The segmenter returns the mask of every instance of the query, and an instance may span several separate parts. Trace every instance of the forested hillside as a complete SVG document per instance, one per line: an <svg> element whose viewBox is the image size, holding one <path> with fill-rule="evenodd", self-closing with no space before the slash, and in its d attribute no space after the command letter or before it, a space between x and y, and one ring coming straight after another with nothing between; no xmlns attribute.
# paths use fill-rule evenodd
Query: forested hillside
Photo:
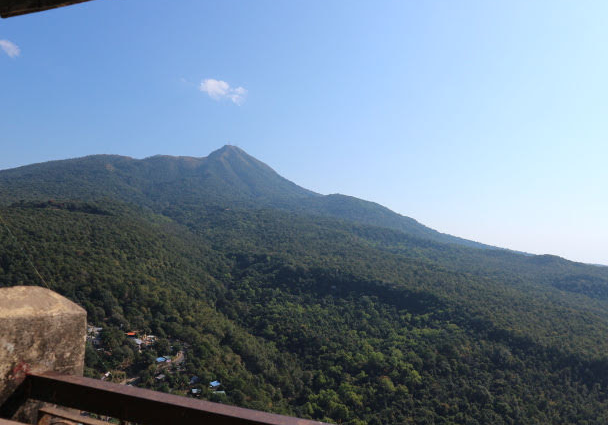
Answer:
<svg viewBox="0 0 608 425"><path fill-rule="evenodd" d="M0 172L1 216L7 226L0 225L0 286L43 284L34 271L35 266L49 287L85 307L90 324L103 329L87 350L87 374L98 377L111 370L113 380L193 396L192 388L201 390L196 396L232 404L344 424L603 424L608 422L608 269L548 256L532 256L483 247L441 234L366 201L317 195L281 178L264 164L229 147L202 159L156 157L142 161L108 155L38 165ZM125 332L157 336L153 343L141 349ZM174 358L174 365L158 364L158 356ZM207 387L213 379L221 382L221 392Z"/></svg>
<svg viewBox="0 0 608 425"><path fill-rule="evenodd" d="M49 198L93 200L112 198L149 207L157 211L167 205L179 205L184 208L210 204L231 207L278 208L294 212L300 212L333 217L390 228L436 241L480 247L487 247L481 244L441 233L422 225L412 218L401 216L378 204L342 195L323 196L307 190L283 178L266 165L234 146L225 146L204 158L157 156L140 160L114 155L98 155L63 161L56 161L0 171L0 203L7 204L21 200L34 200Z"/></svg>

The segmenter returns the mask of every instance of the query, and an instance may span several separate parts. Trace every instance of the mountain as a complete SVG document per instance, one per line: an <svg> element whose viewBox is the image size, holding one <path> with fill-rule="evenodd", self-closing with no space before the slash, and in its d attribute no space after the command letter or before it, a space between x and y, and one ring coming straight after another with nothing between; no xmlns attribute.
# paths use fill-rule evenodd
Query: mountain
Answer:
<svg viewBox="0 0 608 425"><path fill-rule="evenodd" d="M217 205L227 207L273 207L295 212L310 213L389 228L440 242L451 243L481 248L492 248L487 245L440 233L421 224L411 218L400 215L378 204L343 195L336 194L324 196L302 188L282 177L268 166L234 146L225 146L204 158L156 156L140 160L112 155L96 155L83 158L32 165L10 170L0 171L0 198L5 205L20 200L47 198L72 199L96 199L107 197L140 204L159 211L165 206L177 203L191 205Z"/></svg>
<svg viewBox="0 0 608 425"><path fill-rule="evenodd" d="M204 399L349 425L409 424L606 424L608 418L608 268L575 263L555 256L532 256L501 249L489 249L436 232L376 204L341 195L322 196L299 187L236 147L225 147L204 158L154 156L143 160L107 155L38 164L0 172L0 286L43 284L85 307L90 323L104 328L99 337L100 350L87 347L86 374L98 377L109 370L116 379L137 378L138 386L185 395L195 386ZM184 351L186 361L177 369L162 369L164 380L155 378L161 373L155 358L173 354ZM125 328L158 336L158 342L140 351L125 334ZM193 376L204 382L221 380L225 395L189 383Z"/></svg>

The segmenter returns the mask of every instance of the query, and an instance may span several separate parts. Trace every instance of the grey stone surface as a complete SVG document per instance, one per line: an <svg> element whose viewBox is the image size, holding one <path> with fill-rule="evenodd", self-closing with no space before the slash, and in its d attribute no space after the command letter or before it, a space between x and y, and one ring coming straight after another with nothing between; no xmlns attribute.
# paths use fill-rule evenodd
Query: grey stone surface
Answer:
<svg viewBox="0 0 608 425"><path fill-rule="evenodd" d="M22 381L28 371L42 372L47 371L56 371L60 373L82 375L84 366L86 327L86 313L83 308L50 290L33 286L18 286L7 288L0 288L0 406Z"/></svg>

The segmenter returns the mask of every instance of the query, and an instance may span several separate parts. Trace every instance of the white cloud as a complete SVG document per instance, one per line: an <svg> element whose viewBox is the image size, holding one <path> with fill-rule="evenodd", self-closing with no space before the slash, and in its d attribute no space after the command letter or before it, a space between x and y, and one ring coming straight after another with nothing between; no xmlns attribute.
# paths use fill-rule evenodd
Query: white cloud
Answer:
<svg viewBox="0 0 608 425"><path fill-rule="evenodd" d="M18 46L10 41L2 39L1 41L0 39L0 49L2 49L8 56L12 58L16 57L20 55L20 50Z"/></svg>
<svg viewBox="0 0 608 425"><path fill-rule="evenodd" d="M199 87L200 91L207 93L211 98L215 100L228 99L237 105L242 105L245 101L247 90L244 88L239 86L234 88L224 81L213 79L206 79L201 82Z"/></svg>

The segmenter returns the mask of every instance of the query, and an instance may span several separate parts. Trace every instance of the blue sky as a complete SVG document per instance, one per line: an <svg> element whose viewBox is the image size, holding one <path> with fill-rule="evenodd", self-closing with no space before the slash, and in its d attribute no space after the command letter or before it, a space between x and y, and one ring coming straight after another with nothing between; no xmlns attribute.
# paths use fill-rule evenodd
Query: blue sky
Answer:
<svg viewBox="0 0 608 425"><path fill-rule="evenodd" d="M140 158L156 154L203 156L227 143L238 145L294 182L321 193L344 193L377 202L441 231L495 245L535 253L549 253L580 261L608 264L608 166L608 28L605 24L608 3L593 1L376 1L96 0L89 3L0 21L0 169L44 161L100 153L115 153Z"/></svg>

